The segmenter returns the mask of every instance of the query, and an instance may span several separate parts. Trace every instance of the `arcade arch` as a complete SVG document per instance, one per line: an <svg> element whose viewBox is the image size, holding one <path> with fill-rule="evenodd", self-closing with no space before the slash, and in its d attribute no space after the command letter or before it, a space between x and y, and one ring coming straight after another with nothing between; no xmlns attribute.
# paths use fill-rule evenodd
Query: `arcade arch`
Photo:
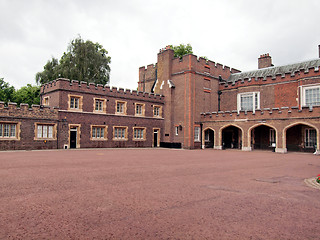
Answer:
<svg viewBox="0 0 320 240"><path fill-rule="evenodd" d="M213 148L214 146L214 133L215 133L213 129L209 128L205 128L207 129L204 129L203 137L204 137L203 141L204 143L204 147L207 148Z"/></svg>
<svg viewBox="0 0 320 240"><path fill-rule="evenodd" d="M243 130L239 126L233 125L227 125L221 129L221 135L220 133L221 138L222 148L224 149L228 148L235 149L241 149L242 147L243 139Z"/></svg>
<svg viewBox="0 0 320 240"><path fill-rule="evenodd" d="M277 131L275 127L271 125L262 123L259 123L249 128L248 133L248 146L251 146L251 149L274 150L277 146Z"/></svg>
<svg viewBox="0 0 320 240"><path fill-rule="evenodd" d="M291 124L283 129L283 146L286 146L287 151L311 152L313 152L319 149L319 130L314 126L308 123L303 122L299 122L297 123Z"/></svg>

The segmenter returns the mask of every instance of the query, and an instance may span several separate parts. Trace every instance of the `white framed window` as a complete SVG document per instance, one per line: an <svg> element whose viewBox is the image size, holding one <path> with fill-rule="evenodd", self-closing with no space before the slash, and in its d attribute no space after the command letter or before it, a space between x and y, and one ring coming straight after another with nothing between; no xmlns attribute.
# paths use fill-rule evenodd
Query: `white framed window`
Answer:
<svg viewBox="0 0 320 240"><path fill-rule="evenodd" d="M175 126L175 135L178 136L179 134L179 126Z"/></svg>
<svg viewBox="0 0 320 240"><path fill-rule="evenodd" d="M79 109L79 98L73 97L71 97L70 100L70 108L73 109Z"/></svg>
<svg viewBox="0 0 320 240"><path fill-rule="evenodd" d="M114 127L114 134L113 136L115 140L126 140L127 138L127 127Z"/></svg>
<svg viewBox="0 0 320 240"><path fill-rule="evenodd" d="M274 129L270 129L269 132L269 142L270 146L271 146L276 143L276 133Z"/></svg>
<svg viewBox="0 0 320 240"><path fill-rule="evenodd" d="M106 126L91 126L91 140L106 140Z"/></svg>
<svg viewBox="0 0 320 240"><path fill-rule="evenodd" d="M17 124L15 123L0 123L0 139L3 138L17 138Z"/></svg>
<svg viewBox="0 0 320 240"><path fill-rule="evenodd" d="M43 105L48 106L49 104L49 97L44 97Z"/></svg>
<svg viewBox="0 0 320 240"><path fill-rule="evenodd" d="M237 106L238 112L241 111L251 111L255 112L255 110L260 109L260 92L247 92L245 93L239 93L237 96Z"/></svg>
<svg viewBox="0 0 320 240"><path fill-rule="evenodd" d="M133 131L133 139L136 140L144 140L145 138L145 128L134 128Z"/></svg>
<svg viewBox="0 0 320 240"><path fill-rule="evenodd" d="M316 146L317 142L317 137L316 130L312 128L306 128L305 131L305 147L308 148L312 148Z"/></svg>
<svg viewBox="0 0 320 240"><path fill-rule="evenodd" d="M101 99L95 99L95 105L94 107L95 111L102 112L104 111L104 106L105 100Z"/></svg>
<svg viewBox="0 0 320 240"><path fill-rule="evenodd" d="M68 109L70 110L81 111L82 111L82 101L83 97L82 96L72 95L68 95L69 101Z"/></svg>
<svg viewBox="0 0 320 240"><path fill-rule="evenodd" d="M139 116L143 116L145 112L145 106L144 104L136 103L135 106L135 115Z"/></svg>
<svg viewBox="0 0 320 240"><path fill-rule="evenodd" d="M309 85L305 86L301 86L301 106L316 106L320 105L320 85Z"/></svg>
<svg viewBox="0 0 320 240"><path fill-rule="evenodd" d="M161 106L153 106L153 116L156 117L161 117L162 112L160 111L162 111Z"/></svg>
<svg viewBox="0 0 320 240"><path fill-rule="evenodd" d="M53 139L54 137L54 133L53 131L54 127L53 125L41 124L37 124L37 131L36 135L38 139Z"/></svg>
<svg viewBox="0 0 320 240"><path fill-rule="evenodd" d="M116 101L116 113L119 114L126 114L126 102L120 101Z"/></svg>
<svg viewBox="0 0 320 240"><path fill-rule="evenodd" d="M194 126L194 140L195 142L199 142L200 140L200 127L196 126L195 128Z"/></svg>

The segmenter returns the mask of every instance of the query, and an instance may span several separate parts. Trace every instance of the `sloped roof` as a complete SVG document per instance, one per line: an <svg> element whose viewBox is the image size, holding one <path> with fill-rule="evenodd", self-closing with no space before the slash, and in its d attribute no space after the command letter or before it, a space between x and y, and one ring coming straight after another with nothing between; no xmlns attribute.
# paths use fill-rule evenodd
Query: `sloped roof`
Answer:
<svg viewBox="0 0 320 240"><path fill-rule="evenodd" d="M313 60L307 61L293 64L276 67L270 67L257 70L253 71L243 72L231 74L227 81L233 83L240 80L249 79L253 77L257 78L276 77L276 75L283 75L287 73L293 74L298 71L303 70L306 72L308 72L310 68L318 68L319 70L320 63L320 59L315 59Z"/></svg>

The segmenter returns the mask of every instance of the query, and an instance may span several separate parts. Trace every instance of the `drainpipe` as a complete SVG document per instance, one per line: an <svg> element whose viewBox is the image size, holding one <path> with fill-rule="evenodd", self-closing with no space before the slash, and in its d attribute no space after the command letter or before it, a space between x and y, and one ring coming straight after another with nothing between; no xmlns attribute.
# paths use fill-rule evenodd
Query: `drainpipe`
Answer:
<svg viewBox="0 0 320 240"><path fill-rule="evenodd" d="M59 130L60 126L60 122L58 119L57 124L57 134L56 139L57 137L57 144L56 142L57 146L57 149L59 149L59 134L60 128Z"/></svg>
<svg viewBox="0 0 320 240"><path fill-rule="evenodd" d="M218 91L218 111L220 111L220 107L221 99L220 97L222 93L222 91Z"/></svg>
<svg viewBox="0 0 320 240"><path fill-rule="evenodd" d="M202 133L203 125L204 124L200 123L200 139L201 145L201 149L203 149L203 144Z"/></svg>

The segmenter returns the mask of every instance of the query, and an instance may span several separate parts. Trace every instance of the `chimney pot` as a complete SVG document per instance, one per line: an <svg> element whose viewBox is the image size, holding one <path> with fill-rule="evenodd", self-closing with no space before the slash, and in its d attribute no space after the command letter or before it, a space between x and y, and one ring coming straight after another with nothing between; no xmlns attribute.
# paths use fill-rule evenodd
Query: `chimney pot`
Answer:
<svg viewBox="0 0 320 240"><path fill-rule="evenodd" d="M270 57L269 53L264 54L260 55L260 58L258 58L258 69L265 68L273 66L271 56Z"/></svg>

